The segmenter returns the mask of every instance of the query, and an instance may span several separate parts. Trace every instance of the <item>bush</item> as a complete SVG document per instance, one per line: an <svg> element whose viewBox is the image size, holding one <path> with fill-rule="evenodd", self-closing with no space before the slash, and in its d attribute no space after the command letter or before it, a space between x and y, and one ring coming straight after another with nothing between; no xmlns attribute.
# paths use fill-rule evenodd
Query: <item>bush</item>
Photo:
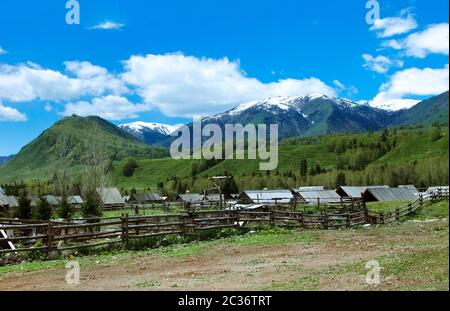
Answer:
<svg viewBox="0 0 450 311"><path fill-rule="evenodd" d="M37 212L36 217L38 220L49 220L51 217L52 212L51 207L47 200L42 196L40 196L37 208Z"/></svg>
<svg viewBox="0 0 450 311"><path fill-rule="evenodd" d="M31 205L31 201L28 197L27 191L25 189L21 189L19 192L19 197L18 202L19 206L16 211L16 217L20 219L31 219L32 214Z"/></svg>
<svg viewBox="0 0 450 311"><path fill-rule="evenodd" d="M129 177L133 176L135 171L138 166L138 164L136 160L132 158L128 159L128 161L127 159L122 168L123 176L128 177Z"/></svg>

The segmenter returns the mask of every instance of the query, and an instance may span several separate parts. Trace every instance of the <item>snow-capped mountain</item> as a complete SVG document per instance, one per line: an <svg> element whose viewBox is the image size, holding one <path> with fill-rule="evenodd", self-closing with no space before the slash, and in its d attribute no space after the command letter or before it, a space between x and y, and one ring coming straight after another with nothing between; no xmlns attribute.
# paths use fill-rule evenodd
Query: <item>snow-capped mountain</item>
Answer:
<svg viewBox="0 0 450 311"><path fill-rule="evenodd" d="M413 107L419 103L420 102L419 100L405 99L393 99L395 100L374 101L373 101L366 103L372 107L382 109L389 111L397 111L409 109Z"/></svg>
<svg viewBox="0 0 450 311"><path fill-rule="evenodd" d="M217 123L222 125L240 123L244 125L249 123L258 124L279 124L280 137L305 136L331 133L354 132L378 130L388 125L392 117L392 112L371 107L367 105L362 105L346 99L335 98L320 94L311 94L306 96L278 97L244 103L224 113L223 113L203 119L205 123Z"/></svg>
<svg viewBox="0 0 450 311"><path fill-rule="evenodd" d="M122 124L118 126L118 127L127 132L139 140L147 144L155 144L159 143L163 141L169 137L171 133L175 132L182 125L170 125L159 123L152 123L139 121L137 122Z"/></svg>
<svg viewBox="0 0 450 311"><path fill-rule="evenodd" d="M279 124L279 138L321 135L333 133L350 133L370 131L376 131L388 127L411 124L427 123L438 120L445 120L448 115L448 92L440 95L418 104L411 108L395 111L395 105L388 110L374 107L369 103L357 103L347 99L335 98L320 94L310 94L306 96L277 97L246 102L226 112L203 118L203 125L214 123L224 128L228 124ZM121 128L145 143L169 146L174 137L169 137L171 133L182 126L173 126L156 123L137 122L120 125Z"/></svg>

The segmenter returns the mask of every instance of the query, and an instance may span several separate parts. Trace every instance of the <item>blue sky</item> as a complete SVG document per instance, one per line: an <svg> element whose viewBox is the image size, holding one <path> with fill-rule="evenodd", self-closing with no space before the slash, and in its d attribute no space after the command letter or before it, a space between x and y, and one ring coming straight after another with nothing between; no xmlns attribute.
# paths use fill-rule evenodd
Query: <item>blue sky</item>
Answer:
<svg viewBox="0 0 450 311"><path fill-rule="evenodd" d="M192 115L221 112L248 100L281 95L299 95L315 92L369 102L374 106L396 108L407 107L422 99L445 91L448 87L448 0L379 0L381 15L373 26L366 23L366 0L318 1L284 0L264 1L220 0L216 1L80 0L80 25L66 25L66 1L43 0L33 1L1 0L0 6L0 156L15 153L64 115L75 113L82 115L97 114L117 124L140 120L173 124L188 121Z"/></svg>

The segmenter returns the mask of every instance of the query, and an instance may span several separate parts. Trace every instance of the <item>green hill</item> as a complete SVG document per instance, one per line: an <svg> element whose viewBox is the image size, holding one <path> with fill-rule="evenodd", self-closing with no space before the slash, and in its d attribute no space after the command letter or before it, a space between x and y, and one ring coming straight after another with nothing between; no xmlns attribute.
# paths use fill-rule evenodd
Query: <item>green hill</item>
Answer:
<svg viewBox="0 0 450 311"><path fill-rule="evenodd" d="M155 188L157 183L163 182L169 190L173 188L174 176L182 180L191 191L200 191L208 186L207 176L232 174L240 187L244 188L261 187L277 188L282 187L295 187L300 185L317 184L333 187L338 169L346 173L349 184L378 183L390 183L390 172L412 164L416 170L407 177L412 179L402 179L419 185L425 178L427 171L426 165L431 164L438 168L437 163L448 163L448 127L442 128L438 139L433 140L433 133L438 129L431 128L397 129L372 133L331 135L308 138L293 138L282 141L279 150L279 166L275 172L259 172L259 160L226 160L210 165L203 165L204 169L197 170L193 179L193 166L201 166L204 161L161 159L137 161L139 166L132 177L123 177L121 168L123 163L118 162L114 163L114 183L122 188L127 189L134 187L138 189L149 188ZM308 164L308 176L301 178L300 173L300 163L301 159L306 159ZM386 165L392 167L386 170ZM314 171L318 166L320 171Z"/></svg>
<svg viewBox="0 0 450 311"><path fill-rule="evenodd" d="M96 144L102 147L106 157L112 161L119 161L127 157L146 158L155 158L169 155L165 149L148 146L138 141L130 135L122 131L112 124L98 117L84 117L72 116L60 120L29 144L24 147L16 156L4 165L0 167L0 183L40 178L41 179L49 179L53 176L55 169L55 146L58 136L64 133L68 138L70 151L67 159L68 163L72 163L72 168L74 172L78 172L83 162L88 144Z"/></svg>
<svg viewBox="0 0 450 311"><path fill-rule="evenodd" d="M449 93L448 91L442 94L421 102L415 106L407 110L399 111L396 116L393 122L396 126L400 125L417 124L422 124L429 125L435 122L448 123L449 113Z"/></svg>

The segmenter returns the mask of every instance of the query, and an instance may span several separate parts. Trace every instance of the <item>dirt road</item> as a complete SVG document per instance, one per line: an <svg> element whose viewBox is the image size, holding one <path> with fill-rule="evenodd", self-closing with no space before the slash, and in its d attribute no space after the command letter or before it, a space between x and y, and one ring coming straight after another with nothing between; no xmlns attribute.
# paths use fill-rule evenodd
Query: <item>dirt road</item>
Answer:
<svg viewBox="0 0 450 311"><path fill-rule="evenodd" d="M404 258L408 262L409 258L430 254L445 254L448 260L448 222L422 224L405 224L397 227L363 229L356 231L326 231L317 233L317 239L306 242L302 241L277 244L261 242L247 245L226 242L209 244L206 251L185 256L163 256L150 252L143 254L138 254L105 262L81 265L80 284L75 286L68 285L65 280L66 271L63 267L31 272L14 272L0 275L0 291L9 290L253 290L266 289L283 290L287 289L300 290L359 290L374 289L366 284L364 263L370 260L381 258ZM422 279L400 275L393 271L381 275L382 284L375 289L388 290L419 286ZM438 287L448 285L448 262L432 269L438 269L437 274L446 272L447 280L442 283L438 280ZM428 262L423 262L421 269L428 268ZM297 231L291 234L300 235L304 233ZM424 282L432 282L432 286L436 286L434 280ZM428 283L422 285L428 287Z"/></svg>

